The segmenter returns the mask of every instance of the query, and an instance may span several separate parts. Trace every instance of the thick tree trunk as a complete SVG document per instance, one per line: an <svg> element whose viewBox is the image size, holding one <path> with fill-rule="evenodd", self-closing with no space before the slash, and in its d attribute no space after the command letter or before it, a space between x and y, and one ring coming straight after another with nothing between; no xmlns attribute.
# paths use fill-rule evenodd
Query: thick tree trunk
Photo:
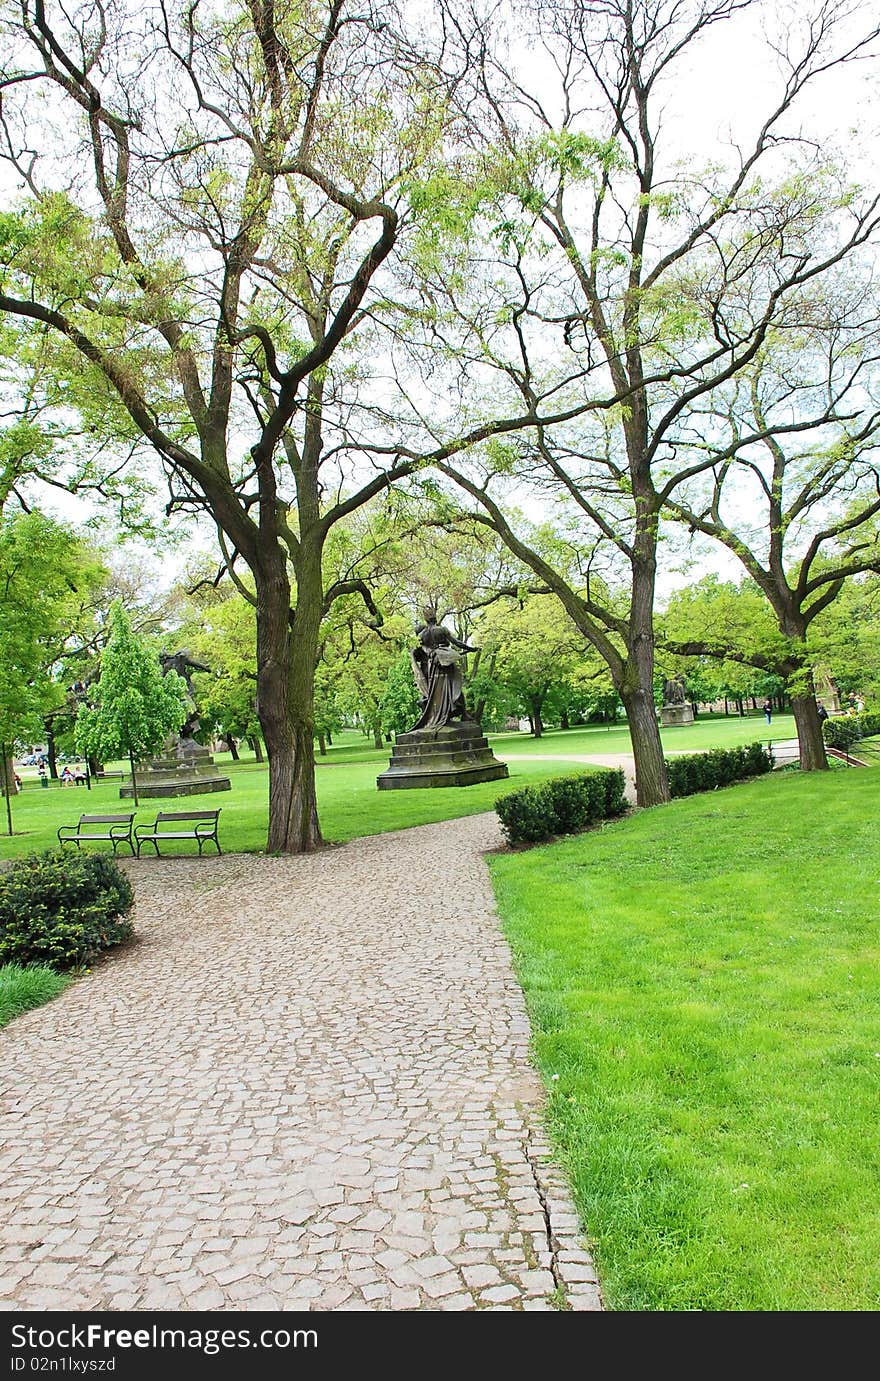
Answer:
<svg viewBox="0 0 880 1381"><path fill-rule="evenodd" d="M658 722L653 697L653 691L638 688L622 694L631 739L635 769L637 803L641 808L666 803L670 798L668 778Z"/></svg>
<svg viewBox="0 0 880 1381"><path fill-rule="evenodd" d="M792 696L792 706L797 730L801 771L825 770L829 769L821 722L818 715L815 695Z"/></svg>
<svg viewBox="0 0 880 1381"><path fill-rule="evenodd" d="M231 736L227 736L226 742L231 755L232 761L236 762L239 761L239 755L235 739Z"/></svg>
<svg viewBox="0 0 880 1381"><path fill-rule="evenodd" d="M319 753L322 756L327 756L327 751L326 738L324 734L318 732L317 739L318 739Z"/></svg>
<svg viewBox="0 0 880 1381"><path fill-rule="evenodd" d="M314 722L314 675L323 598L321 583L320 551L302 554L297 577L297 606L293 629L290 625L290 585L283 553L279 550L266 554L257 576L257 706L269 763L269 822L267 849L270 853L297 853L315 850L322 845L315 791Z"/></svg>

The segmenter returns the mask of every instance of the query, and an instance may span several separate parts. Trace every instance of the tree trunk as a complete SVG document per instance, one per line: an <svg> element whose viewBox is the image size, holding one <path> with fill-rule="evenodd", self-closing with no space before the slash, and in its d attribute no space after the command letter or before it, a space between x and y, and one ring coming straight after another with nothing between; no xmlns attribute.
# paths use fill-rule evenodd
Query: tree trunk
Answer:
<svg viewBox="0 0 880 1381"><path fill-rule="evenodd" d="M297 606L293 629L290 620L290 587L284 555L278 548L265 553L257 575L257 706L269 763L269 822L267 846L268 852L293 854L315 850L322 845L315 791L314 720L314 676L323 599L321 580L320 551L300 549L297 576Z"/></svg>
<svg viewBox="0 0 880 1381"><path fill-rule="evenodd" d="M568 711L567 709L562 709L560 716L560 729L565 730L569 729L570 725Z"/></svg>
<svg viewBox="0 0 880 1381"><path fill-rule="evenodd" d="M374 721L372 728L373 740L374 747L379 750L384 749L384 740L380 723Z"/></svg>
<svg viewBox="0 0 880 1381"><path fill-rule="evenodd" d="M318 732L317 739L318 737L319 754L326 757L327 753L326 739L324 734Z"/></svg>
<svg viewBox="0 0 880 1381"><path fill-rule="evenodd" d="M129 760L130 764L133 798L135 809L139 808L139 802L136 778L136 771L134 758L132 753L129 753Z"/></svg>
<svg viewBox="0 0 880 1381"><path fill-rule="evenodd" d="M729 704L728 699L725 695L724 700L724 713L725 717L729 717Z"/></svg>
<svg viewBox="0 0 880 1381"><path fill-rule="evenodd" d="M637 805L647 807L669 802L670 797L668 778L659 727L653 699L653 691L647 692L643 687L621 693L626 712L632 746L635 769Z"/></svg>
<svg viewBox="0 0 880 1381"><path fill-rule="evenodd" d="M239 762L239 755L235 739L231 736L228 736L226 740L231 756L233 762Z"/></svg>
<svg viewBox="0 0 880 1381"><path fill-rule="evenodd" d="M258 735L254 734L247 739L254 753L256 762L261 764L264 760L262 743Z"/></svg>
<svg viewBox="0 0 880 1381"><path fill-rule="evenodd" d="M91 778L96 778L103 769L101 763L93 756L87 757L87 769Z"/></svg>
<svg viewBox="0 0 880 1381"><path fill-rule="evenodd" d="M801 770L808 771L829 769L821 722L818 715L815 695L792 696L792 706L797 730Z"/></svg>
<svg viewBox="0 0 880 1381"><path fill-rule="evenodd" d="M58 780L57 757L57 747L54 733L47 723L46 727L48 768L50 779Z"/></svg>
<svg viewBox="0 0 880 1381"><path fill-rule="evenodd" d="M330 730L327 730L326 735L326 740L328 745L331 746L333 745L332 735Z"/></svg>
<svg viewBox="0 0 880 1381"><path fill-rule="evenodd" d="M2 776L3 793L5 797L7 823L9 836L13 836L13 821L11 803L12 796L15 792L14 764L11 753L8 753L6 743L1 743L0 748L0 769Z"/></svg>

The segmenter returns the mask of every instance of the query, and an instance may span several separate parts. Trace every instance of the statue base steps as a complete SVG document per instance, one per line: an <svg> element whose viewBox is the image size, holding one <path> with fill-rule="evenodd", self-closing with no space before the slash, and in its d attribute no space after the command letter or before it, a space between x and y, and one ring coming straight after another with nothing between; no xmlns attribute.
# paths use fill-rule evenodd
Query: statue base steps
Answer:
<svg viewBox="0 0 880 1381"><path fill-rule="evenodd" d="M155 759L135 773L139 799L183 797L231 790L231 779L221 775L208 749L198 746L199 751L191 751L184 757L167 756ZM119 791L120 798L133 798L133 788L129 784L121 787Z"/></svg>
<svg viewBox="0 0 880 1381"><path fill-rule="evenodd" d="M415 730L397 736L389 768L376 778L379 790L464 786L508 777L508 766L495 758L479 724L468 720L450 724L438 729Z"/></svg>
<svg viewBox="0 0 880 1381"><path fill-rule="evenodd" d="M688 725L694 722L693 708L688 704L669 704L663 706L660 713L661 725L665 727L670 727Z"/></svg>

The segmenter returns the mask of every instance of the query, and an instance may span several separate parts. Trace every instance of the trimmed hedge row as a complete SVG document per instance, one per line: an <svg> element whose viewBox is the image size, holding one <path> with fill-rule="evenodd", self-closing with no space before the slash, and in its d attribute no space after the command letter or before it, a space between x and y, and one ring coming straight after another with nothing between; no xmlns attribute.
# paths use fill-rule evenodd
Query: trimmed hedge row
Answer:
<svg viewBox="0 0 880 1381"><path fill-rule="evenodd" d="M84 966L100 952L122 942L132 934L132 922L126 917L134 898L128 878L111 856L98 853L87 854L56 850L32 855L17 861L0 875L0 964L43 964L60 971Z"/></svg>
<svg viewBox="0 0 880 1381"><path fill-rule="evenodd" d="M525 842L532 843L583 830L603 819L620 815L626 808L624 775L622 771L604 769L588 774L575 774L550 780L539 785L514 791L496 801L495 808L501 822L506 840L510 844Z"/></svg>
<svg viewBox="0 0 880 1381"><path fill-rule="evenodd" d="M727 749L721 749L673 758L666 763L672 797L676 798L729 785L735 782L757 776L772 770L773 761L771 752L760 743Z"/></svg>
<svg viewBox="0 0 880 1381"><path fill-rule="evenodd" d="M858 715L848 715L844 717L827 719L823 723L823 732L826 744L831 748L846 749L863 738L880 734L880 713L869 712Z"/></svg>

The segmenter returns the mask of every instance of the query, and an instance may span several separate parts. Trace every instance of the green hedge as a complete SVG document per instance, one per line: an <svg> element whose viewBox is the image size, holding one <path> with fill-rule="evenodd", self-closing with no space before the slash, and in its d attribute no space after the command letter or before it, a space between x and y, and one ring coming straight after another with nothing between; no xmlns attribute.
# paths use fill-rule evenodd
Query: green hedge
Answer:
<svg viewBox="0 0 880 1381"><path fill-rule="evenodd" d="M80 967L91 961L98 953L129 938L133 927L126 914L132 906L133 895L130 883L118 864L106 854L57 851L31 855L18 861L0 875L0 964L45 964L58 971Z"/></svg>
<svg viewBox="0 0 880 1381"><path fill-rule="evenodd" d="M510 793L496 801L495 806L508 844L537 842L561 835L579 832L606 818L620 815L626 808L624 773L619 770L601 770L590 774L578 774L552 779L537 786L524 788Z"/></svg>
<svg viewBox="0 0 880 1381"><path fill-rule="evenodd" d="M823 722L823 732L826 744L830 747L844 750L863 738L880 734L880 713L868 713L828 719Z"/></svg>
<svg viewBox="0 0 880 1381"><path fill-rule="evenodd" d="M729 749L722 749L670 759L666 763L672 797L676 798L721 787L771 771L773 764L771 752L758 742Z"/></svg>

